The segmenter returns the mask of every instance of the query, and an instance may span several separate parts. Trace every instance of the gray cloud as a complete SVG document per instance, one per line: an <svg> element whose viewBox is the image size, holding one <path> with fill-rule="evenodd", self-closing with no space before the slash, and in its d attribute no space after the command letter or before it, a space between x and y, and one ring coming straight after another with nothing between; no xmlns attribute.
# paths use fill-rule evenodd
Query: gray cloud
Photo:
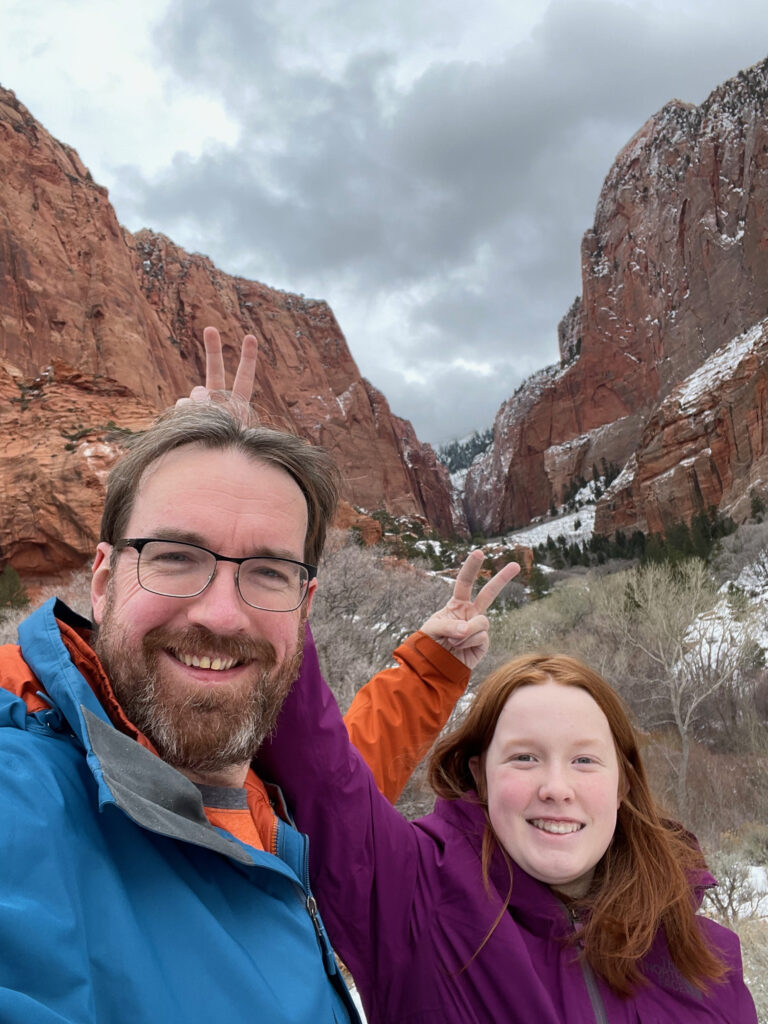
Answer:
<svg viewBox="0 0 768 1024"><path fill-rule="evenodd" d="M156 35L157 52L178 80L217 95L241 127L236 146L210 148L197 159L179 156L158 176L148 180L137 168L124 168L114 200L134 221L158 226L184 245L193 236L223 268L330 300L362 371L387 394L394 411L413 420L421 437L437 442L491 422L499 403L533 370L557 358L556 325L579 290L579 237L591 223L598 191L616 153L648 117L672 97L699 103L720 81L765 55L755 40L764 16L756 4L744 4L741 18L706 2L674 11L601 0L563 0L551 4L528 38L506 51L498 45L493 61L458 59L445 4L393 4L389 20L377 4L308 4L300 27L288 15L291 5L278 2L262 13L248 0L222 5L210 0L174 0ZM403 312L396 335L381 345L383 327L353 311L390 302ZM458 373L453 362L459 358L493 366L493 375ZM429 55L420 74L402 75L406 55L416 67L420 44ZM402 367L429 371L429 384L409 384Z"/></svg>
<svg viewBox="0 0 768 1024"><path fill-rule="evenodd" d="M466 368L447 364L438 364L427 368L429 375L423 383L403 381L396 372L384 367L381 371L376 385L389 397L396 391L401 400L408 403L413 412L410 418L418 437L424 438L435 432L442 438L460 438L479 428L483 429L491 425L491 420L482 414L490 409L494 412L511 393L503 380L515 375L515 368L510 366L502 377L495 373L488 375L474 373ZM467 340L467 358L472 356L472 343Z"/></svg>

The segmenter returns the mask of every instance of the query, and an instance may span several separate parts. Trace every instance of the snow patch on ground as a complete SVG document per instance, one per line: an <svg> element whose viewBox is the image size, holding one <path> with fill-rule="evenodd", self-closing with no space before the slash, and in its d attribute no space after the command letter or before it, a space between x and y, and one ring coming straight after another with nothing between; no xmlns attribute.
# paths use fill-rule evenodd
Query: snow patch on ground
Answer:
<svg viewBox="0 0 768 1024"><path fill-rule="evenodd" d="M432 554L440 557L443 551L443 544L438 540L419 540L412 546L427 556Z"/></svg>
<svg viewBox="0 0 768 1024"><path fill-rule="evenodd" d="M720 589L720 598L714 608L697 619L691 627L688 638L695 647L697 659L706 664L715 665L723 658L727 658L730 650L744 643L747 637L768 654L768 558L758 556L757 560L744 568L734 583L726 582ZM754 616L739 613L731 592L734 588L745 593ZM738 668L734 666L734 672L739 672Z"/></svg>
<svg viewBox="0 0 768 1024"><path fill-rule="evenodd" d="M501 540L509 546L519 545L533 547L546 542L549 536L554 541L562 534L569 543L574 542L580 543L590 540L593 532L595 515L594 506L586 506L574 512L506 534ZM592 485L591 481L588 486L582 489L576 497L576 501L583 492L587 492Z"/></svg>

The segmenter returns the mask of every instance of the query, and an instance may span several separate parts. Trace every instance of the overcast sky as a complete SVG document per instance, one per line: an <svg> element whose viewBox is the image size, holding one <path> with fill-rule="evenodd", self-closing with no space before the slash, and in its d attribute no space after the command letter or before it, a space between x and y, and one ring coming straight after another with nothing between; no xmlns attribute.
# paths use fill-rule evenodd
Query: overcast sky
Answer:
<svg viewBox="0 0 768 1024"><path fill-rule="evenodd" d="M133 231L150 226L190 250L208 254L222 270L330 302L361 372L386 394L395 413L412 420L420 439L437 444L491 425L499 405L530 373L557 360L557 325L580 290L580 236L592 224L598 192L616 154L646 119L673 97L698 104L721 82L768 55L768 14L764 0L553 0L236 0L0 0L0 84L11 89L51 133L76 148L97 181L107 186L120 221Z"/></svg>

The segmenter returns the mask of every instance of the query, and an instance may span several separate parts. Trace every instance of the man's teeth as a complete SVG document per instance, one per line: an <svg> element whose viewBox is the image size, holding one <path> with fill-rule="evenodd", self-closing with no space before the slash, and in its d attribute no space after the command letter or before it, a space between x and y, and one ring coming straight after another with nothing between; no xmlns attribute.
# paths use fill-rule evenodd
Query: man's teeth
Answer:
<svg viewBox="0 0 768 1024"><path fill-rule="evenodd" d="M536 828L547 832L558 834L569 834L580 830L584 826L576 822L557 822L541 819L533 819L529 822Z"/></svg>
<svg viewBox="0 0 768 1024"><path fill-rule="evenodd" d="M196 667L218 671L223 671L231 668L237 664L237 660L233 658L223 658L215 657L212 659L207 656L199 657L195 655L179 654L177 656L180 661L189 667Z"/></svg>

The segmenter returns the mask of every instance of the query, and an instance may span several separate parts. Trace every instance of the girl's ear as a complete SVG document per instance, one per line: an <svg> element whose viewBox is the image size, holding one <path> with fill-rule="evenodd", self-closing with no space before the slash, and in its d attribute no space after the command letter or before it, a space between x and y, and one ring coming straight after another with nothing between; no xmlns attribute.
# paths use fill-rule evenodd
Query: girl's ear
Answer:
<svg viewBox="0 0 768 1024"><path fill-rule="evenodd" d="M484 763L484 757L481 755L473 755L468 762L469 769L472 775L478 795L482 800L486 800L486 787Z"/></svg>
<svg viewBox="0 0 768 1024"><path fill-rule="evenodd" d="M617 804L617 810L628 795L630 791L630 783L627 772L623 764L620 761L619 772L619 780Z"/></svg>

